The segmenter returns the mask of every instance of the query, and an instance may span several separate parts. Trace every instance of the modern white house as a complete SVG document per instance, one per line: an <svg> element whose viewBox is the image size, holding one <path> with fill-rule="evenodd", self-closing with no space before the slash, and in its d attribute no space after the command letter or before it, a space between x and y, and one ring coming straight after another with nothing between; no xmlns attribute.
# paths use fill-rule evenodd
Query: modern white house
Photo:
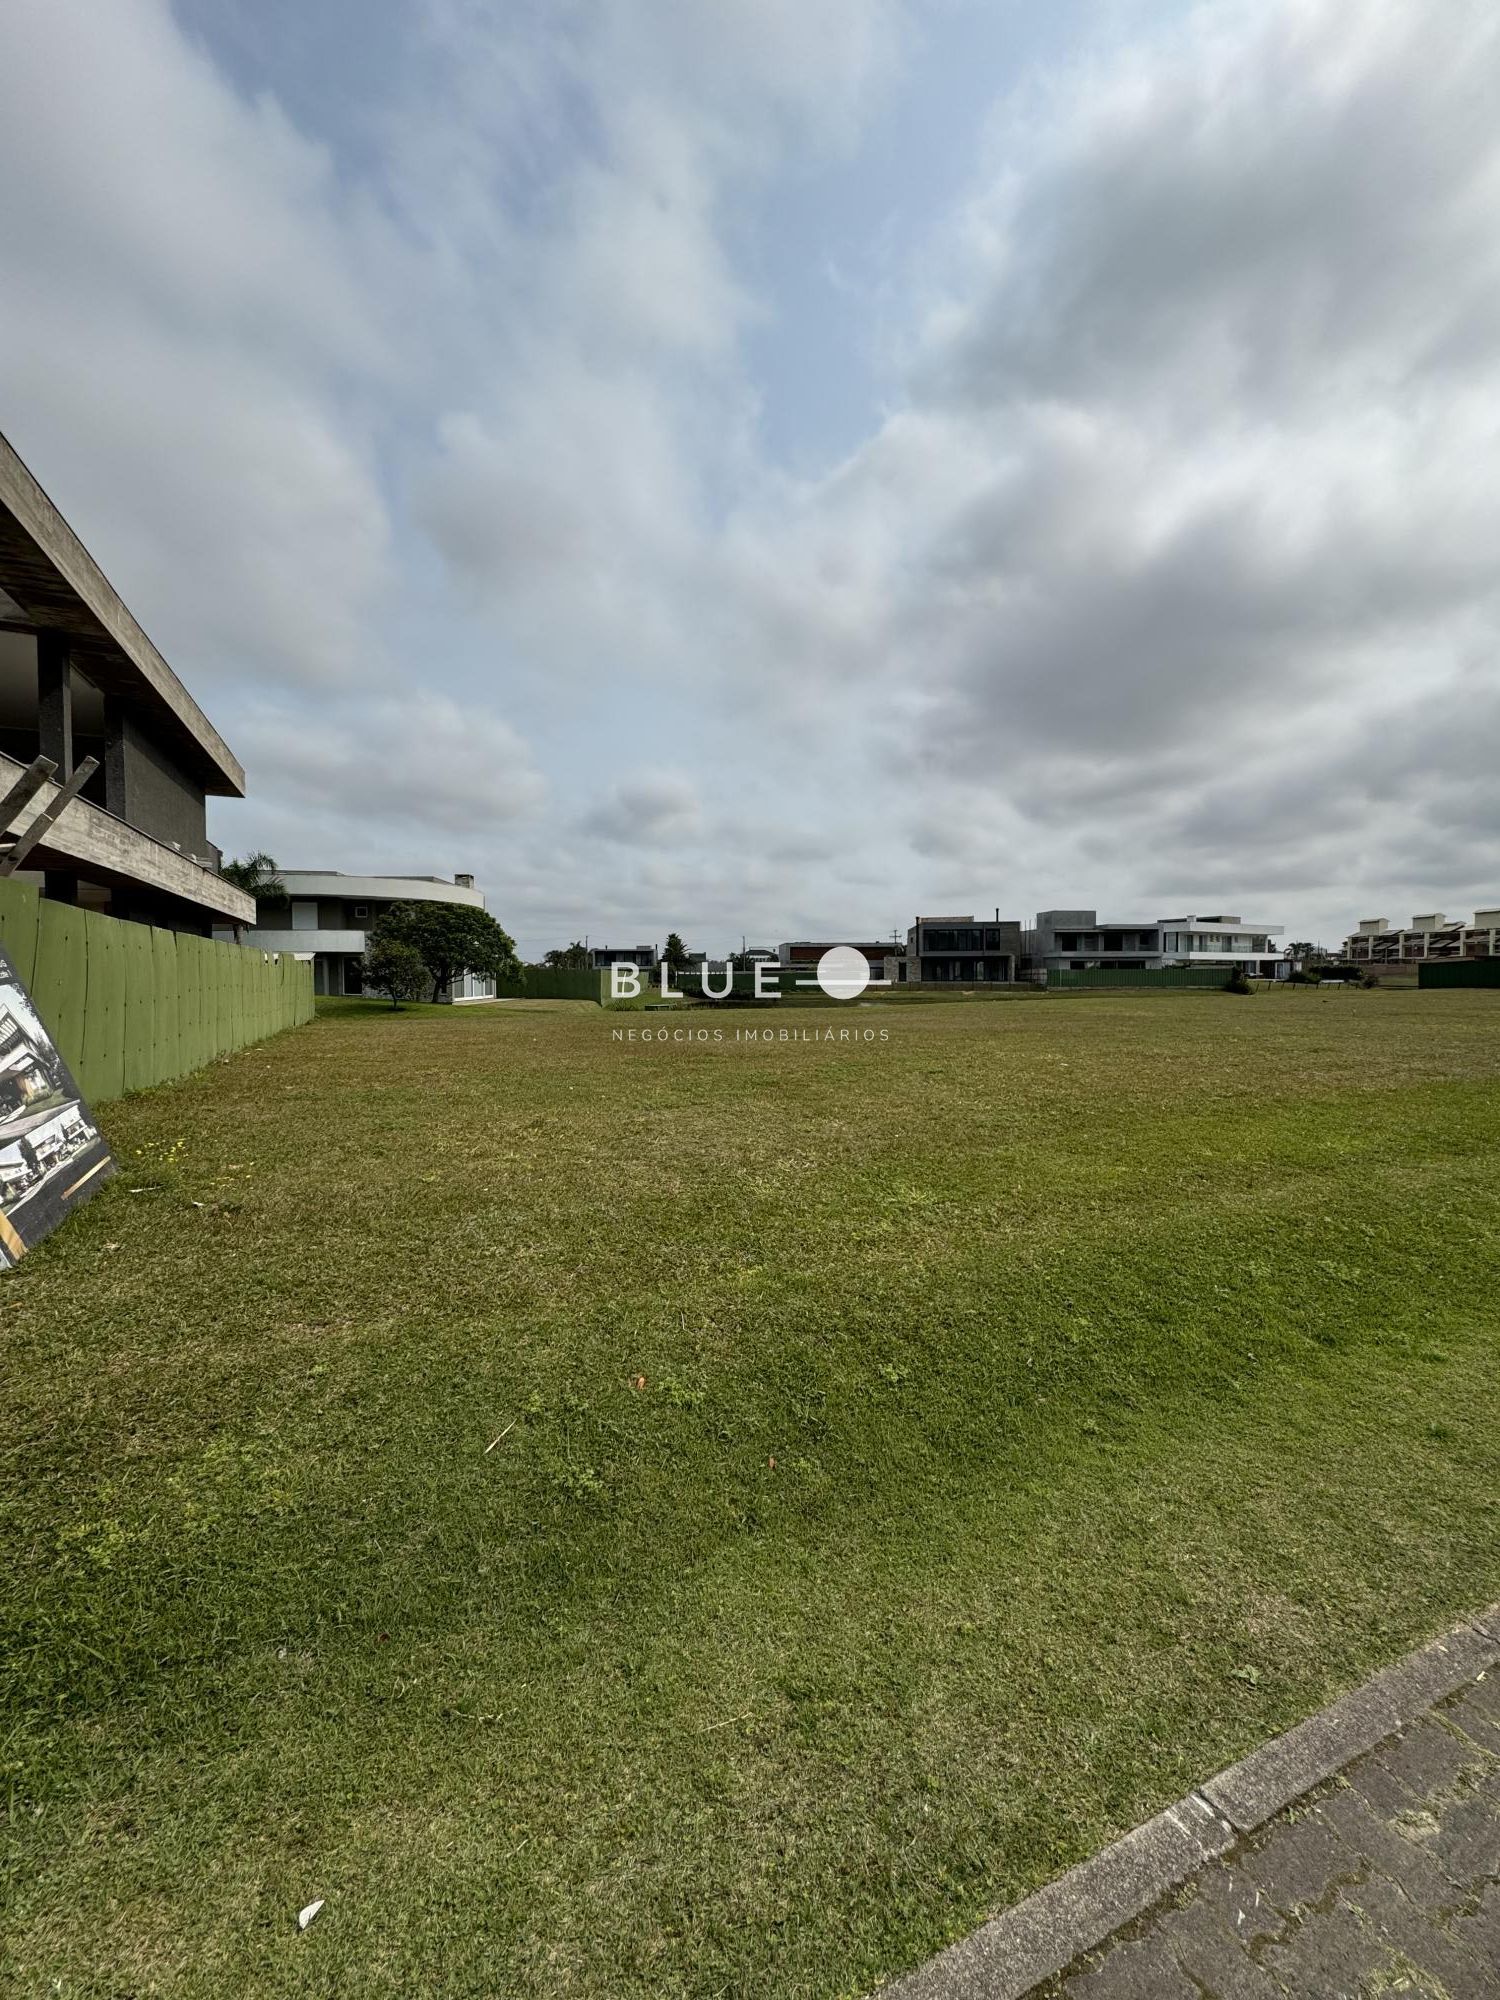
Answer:
<svg viewBox="0 0 1500 2000"><path fill-rule="evenodd" d="M279 870L288 895L286 903L263 903L245 941L269 951L286 952L313 961L315 993L326 996L357 995L362 992L362 960L369 928L395 902L436 902L484 908L484 896L470 874L456 874L451 881L437 876L361 876L336 871ZM494 978L465 972L437 995L440 1000L459 1004L497 997Z"/></svg>
<svg viewBox="0 0 1500 2000"><path fill-rule="evenodd" d="M1038 912L1034 926L1026 935L1026 959L1031 970L1156 969L1179 966L1242 967L1251 975L1274 976L1282 953L1272 940L1280 937L1283 927L1226 914L1101 922L1095 910L1074 909Z"/></svg>

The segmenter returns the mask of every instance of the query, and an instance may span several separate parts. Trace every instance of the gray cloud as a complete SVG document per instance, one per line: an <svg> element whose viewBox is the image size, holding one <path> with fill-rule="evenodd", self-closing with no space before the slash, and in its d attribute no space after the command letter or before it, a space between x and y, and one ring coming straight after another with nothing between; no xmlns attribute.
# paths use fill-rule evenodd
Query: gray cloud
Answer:
<svg viewBox="0 0 1500 2000"><path fill-rule="evenodd" d="M29 8L7 35L0 169L16 197L0 209L5 426L161 644L208 696L251 675L295 684L346 679L360 665L390 554L389 523L368 426L352 417L348 388L362 378L387 380L393 364L371 271L399 281L400 241L363 206L344 199L326 151L296 132L273 103L243 104L154 0L107 9Z"/></svg>
<svg viewBox="0 0 1500 2000"><path fill-rule="evenodd" d="M1269 0L1204 8L1033 79L998 103L968 191L916 271L884 270L883 296L907 302L881 412L842 462L795 477L765 456L748 335L779 302L756 289L758 199L779 178L858 141L914 27L942 32L942 12L875 0L488 9L442 0L413 24L388 20L356 147L314 127L323 94L237 90L159 0L123 0L97 19L37 8L13 38L0 157L15 198L0 216L0 372L7 426L250 766L254 795L218 832L343 864L438 865L459 845L529 949L604 923L635 934L885 928L918 906L1217 903L1335 931L1353 903L1500 896L1500 831L1482 743L1495 726L1500 500L1491 470L1500 418L1499 19L1479 0L1450 0L1440 27L1407 0Z"/></svg>
<svg viewBox="0 0 1500 2000"><path fill-rule="evenodd" d="M440 694L413 690L401 699L351 700L340 710L321 708L312 714L291 706L266 707L247 719L238 733L254 788L273 801L333 820L369 822L388 846L393 837L425 842L432 831L488 839L488 829L535 816L546 793L525 742L506 721Z"/></svg>
<svg viewBox="0 0 1500 2000"><path fill-rule="evenodd" d="M1200 10L1150 48L1081 74L1065 90L1028 93L1006 105L997 126L989 177L966 218L965 248L994 275L931 364L931 387L966 406L1063 397L1073 403L1156 400L1179 421L1222 403L1314 410L1341 387L1354 401L1488 366L1500 320L1500 253L1490 221L1489 176L1495 141L1495 22L1491 10L1466 0L1444 9L1440 34L1431 15L1392 0L1285 1Z"/></svg>
<svg viewBox="0 0 1500 2000"><path fill-rule="evenodd" d="M582 831L607 840L634 846L656 846L693 839L702 833L702 811L694 785L684 775L667 772L642 772L611 785L607 798L587 814L582 821Z"/></svg>

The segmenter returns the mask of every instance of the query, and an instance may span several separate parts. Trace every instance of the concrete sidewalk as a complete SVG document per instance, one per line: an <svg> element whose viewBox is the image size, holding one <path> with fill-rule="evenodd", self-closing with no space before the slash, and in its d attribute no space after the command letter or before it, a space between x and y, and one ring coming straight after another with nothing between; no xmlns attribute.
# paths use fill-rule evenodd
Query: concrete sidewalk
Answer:
<svg viewBox="0 0 1500 2000"><path fill-rule="evenodd" d="M1332 2000L1408 1995L1413 2000L1500 2000L1500 1612L1500 1606L1458 1627L1187 1795L1183 1800L889 1988L885 2000Z"/></svg>

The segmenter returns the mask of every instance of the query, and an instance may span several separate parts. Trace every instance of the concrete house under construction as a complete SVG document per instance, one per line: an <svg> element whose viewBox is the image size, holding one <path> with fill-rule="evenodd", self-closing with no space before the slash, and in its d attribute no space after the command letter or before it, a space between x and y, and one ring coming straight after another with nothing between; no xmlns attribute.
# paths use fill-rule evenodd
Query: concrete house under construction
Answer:
<svg viewBox="0 0 1500 2000"><path fill-rule="evenodd" d="M254 901L218 875L219 856L206 831L206 797L243 795L245 776L239 763L7 440L0 436L0 802L21 789L21 801L4 813L0 844L53 805L70 777L91 756L98 766L17 868L18 879L35 881L45 897L181 932L210 936L215 924L254 922ZM50 778L26 793L26 769L40 756L55 766Z"/></svg>

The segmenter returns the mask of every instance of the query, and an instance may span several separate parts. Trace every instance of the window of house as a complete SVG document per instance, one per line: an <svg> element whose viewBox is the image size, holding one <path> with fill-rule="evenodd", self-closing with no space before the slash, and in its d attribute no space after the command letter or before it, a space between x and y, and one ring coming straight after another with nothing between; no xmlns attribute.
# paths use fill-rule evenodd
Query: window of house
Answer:
<svg viewBox="0 0 1500 2000"><path fill-rule="evenodd" d="M359 919L367 919L370 914L370 906L366 904L356 904L351 907L354 918Z"/></svg>

